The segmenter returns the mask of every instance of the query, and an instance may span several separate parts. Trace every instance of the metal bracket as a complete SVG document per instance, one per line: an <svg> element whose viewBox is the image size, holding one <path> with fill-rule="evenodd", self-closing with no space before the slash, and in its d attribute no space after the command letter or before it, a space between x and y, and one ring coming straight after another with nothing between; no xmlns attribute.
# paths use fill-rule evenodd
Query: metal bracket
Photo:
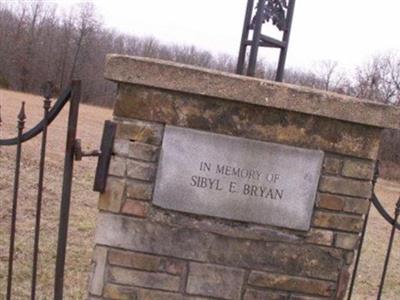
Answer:
<svg viewBox="0 0 400 300"><path fill-rule="evenodd" d="M98 157L98 161L96 169L94 184L93 190L102 193L105 191L107 177L111 158L113 149L113 145L116 131L117 125L111 121L105 121L101 143L100 150L84 151L82 149L82 143L80 139L75 139L74 150L74 156L76 161L81 161L83 157Z"/></svg>
<svg viewBox="0 0 400 300"><path fill-rule="evenodd" d="M74 155L75 161L81 161L83 157L100 157L102 153L101 150L97 150L87 151L82 150L82 143L81 139L77 139L75 140L74 149Z"/></svg>

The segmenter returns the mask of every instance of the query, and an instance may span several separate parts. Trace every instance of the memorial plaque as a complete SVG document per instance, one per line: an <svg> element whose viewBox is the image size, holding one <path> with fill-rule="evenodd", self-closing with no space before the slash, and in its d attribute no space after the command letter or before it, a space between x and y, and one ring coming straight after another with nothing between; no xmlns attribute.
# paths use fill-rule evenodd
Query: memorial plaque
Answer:
<svg viewBox="0 0 400 300"><path fill-rule="evenodd" d="M167 209L234 220L273 225L288 228L302 230L309 230L323 159L323 152L319 151L299 148L194 130L190 129L167 126L164 135L153 200L153 204Z"/></svg>

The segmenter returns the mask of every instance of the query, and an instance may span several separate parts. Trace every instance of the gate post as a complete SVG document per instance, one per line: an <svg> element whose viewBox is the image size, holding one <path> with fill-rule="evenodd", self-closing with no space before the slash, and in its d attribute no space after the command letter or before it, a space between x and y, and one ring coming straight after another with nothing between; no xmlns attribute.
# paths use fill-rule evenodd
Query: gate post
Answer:
<svg viewBox="0 0 400 300"><path fill-rule="evenodd" d="M80 81L72 81L72 94L70 102L70 106L68 122L68 130L67 134L64 167L63 184L60 211L59 226L57 250L55 275L54 296L54 300L63 300L64 271L66 252L68 229L70 203L74 162L74 146L76 138L77 126L79 111L79 107L81 92L81 85Z"/></svg>
<svg viewBox="0 0 400 300"><path fill-rule="evenodd" d="M100 195L89 297L93 299L125 298L152 299L195 299L199 297L236 300L261 299L344 299L348 286L350 274L373 187L374 164L378 156L381 132L385 128L400 128L400 110L331 93L145 58L109 55L106 67L106 78L118 83L118 95L114 110L114 120L117 125L113 156L105 191Z"/></svg>

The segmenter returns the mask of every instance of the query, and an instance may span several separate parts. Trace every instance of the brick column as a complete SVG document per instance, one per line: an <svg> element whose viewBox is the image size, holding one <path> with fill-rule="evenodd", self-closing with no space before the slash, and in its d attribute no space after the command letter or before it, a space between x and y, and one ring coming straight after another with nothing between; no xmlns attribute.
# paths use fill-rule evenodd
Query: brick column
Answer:
<svg viewBox="0 0 400 300"><path fill-rule="evenodd" d="M89 299L230 299L234 300L283 299L298 300L343 299L348 284L349 276L372 189L372 179L382 128L399 128L399 111L385 106L328 93L148 59L117 56L110 56L106 68L106 77L119 83L118 94L114 110L114 120L118 126L106 192L100 196L92 275L89 291ZM312 218L310 231L302 231L178 212L159 208L152 204L152 197L165 125L169 125L310 149L324 150L324 163Z"/></svg>

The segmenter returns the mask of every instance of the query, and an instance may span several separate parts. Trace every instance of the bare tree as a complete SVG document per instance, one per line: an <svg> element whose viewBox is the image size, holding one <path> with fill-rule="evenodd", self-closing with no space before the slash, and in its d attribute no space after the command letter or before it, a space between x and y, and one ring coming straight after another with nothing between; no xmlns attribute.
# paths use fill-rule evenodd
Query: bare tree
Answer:
<svg viewBox="0 0 400 300"><path fill-rule="evenodd" d="M153 37L141 38L103 28L92 3L84 3L75 7L68 13L60 13L54 5L46 1L35 0L28 2L0 2L0 79L12 88L38 93L41 83L49 79L54 80L60 90L73 78L82 79L84 100L103 105L111 105L109 95L115 91L114 85L105 81L102 76L106 53L117 53L158 58L196 65L208 68L231 72L235 70L236 58L230 55L222 54L217 55L193 46L164 44ZM386 54L374 58L368 63L358 68L355 77L346 76L339 71L337 62L323 61L311 70L291 69L286 70L285 82L333 91L391 104L399 104L400 86L400 65L398 56ZM262 78L273 79L275 67L259 59L256 75Z"/></svg>
<svg viewBox="0 0 400 300"><path fill-rule="evenodd" d="M320 79L321 81L322 87L321 85L320 88L328 91L337 91L341 84L344 79L344 74L343 74L338 71L338 63L337 61L327 60L323 60L317 64L316 71L316 77Z"/></svg>
<svg viewBox="0 0 400 300"><path fill-rule="evenodd" d="M86 43L90 36L96 29L99 24L95 14L94 4L90 2L87 2L80 4L80 8L79 15L76 27L76 32L77 34L75 40L76 41L75 50L73 57L71 70L70 75L70 81L74 77L77 63L78 61L79 55L85 43Z"/></svg>
<svg viewBox="0 0 400 300"><path fill-rule="evenodd" d="M400 60L397 54L391 53L386 53L386 54L374 56L371 61L363 66L357 69L356 80L356 95L361 98L367 99L380 102L387 104L398 105L400 102Z"/></svg>

